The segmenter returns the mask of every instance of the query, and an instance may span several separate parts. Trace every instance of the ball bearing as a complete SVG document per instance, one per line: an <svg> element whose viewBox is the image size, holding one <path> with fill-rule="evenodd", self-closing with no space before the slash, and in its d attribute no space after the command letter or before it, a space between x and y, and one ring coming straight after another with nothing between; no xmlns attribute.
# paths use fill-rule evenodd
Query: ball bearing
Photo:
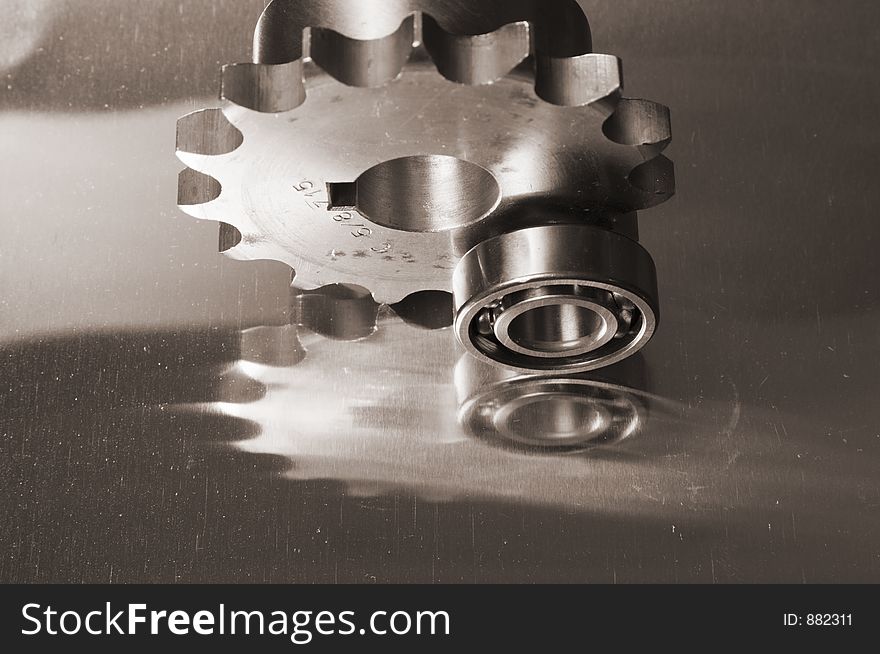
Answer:
<svg viewBox="0 0 880 654"><path fill-rule="evenodd" d="M657 327L659 316L655 267L649 254L638 243L612 231L584 225L549 225L516 231L487 240L467 252L457 266L453 280L456 311L455 329L458 339L467 351L479 358L518 371L552 370L578 372L604 367L635 353L647 343Z"/></svg>

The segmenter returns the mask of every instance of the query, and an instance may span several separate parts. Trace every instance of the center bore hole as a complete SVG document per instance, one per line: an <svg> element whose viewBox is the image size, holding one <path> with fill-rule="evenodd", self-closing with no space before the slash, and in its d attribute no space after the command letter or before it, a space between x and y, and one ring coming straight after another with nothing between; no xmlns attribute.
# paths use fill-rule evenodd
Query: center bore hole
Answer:
<svg viewBox="0 0 880 654"><path fill-rule="evenodd" d="M353 182L327 183L331 211L354 209L374 223L394 229L415 232L439 232L463 226L479 220L493 211L500 201L501 191L492 173L478 165L455 157L439 155L425 155L399 158L383 162L365 171Z"/></svg>
<svg viewBox="0 0 880 654"><path fill-rule="evenodd" d="M602 434L610 427L611 419L608 411L588 398L564 394L555 394L534 399L513 411L509 417L507 428L514 435L540 443L551 444L555 441L588 440Z"/></svg>
<svg viewBox="0 0 880 654"><path fill-rule="evenodd" d="M580 348L600 340L608 327L601 316L588 308L576 305L563 303L536 307L521 314L512 321L508 330L509 337L521 347L538 352L561 353Z"/></svg>

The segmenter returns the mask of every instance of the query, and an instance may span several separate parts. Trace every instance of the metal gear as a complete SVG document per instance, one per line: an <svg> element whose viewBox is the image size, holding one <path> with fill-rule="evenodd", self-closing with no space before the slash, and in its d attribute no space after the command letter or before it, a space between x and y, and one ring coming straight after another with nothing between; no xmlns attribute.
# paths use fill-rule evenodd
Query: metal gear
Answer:
<svg viewBox="0 0 880 654"><path fill-rule="evenodd" d="M221 222L221 249L236 259L277 259L293 267L296 287L310 290L334 283L366 287L380 303L393 304L422 291L455 291L457 336L478 357L515 370L586 370L606 365L638 350L652 335L658 315L653 261L638 243L636 211L665 201L675 191L671 162L660 154L671 139L668 108L649 101L623 98L620 61L614 56L591 53L589 24L575 0L483 0L477 13L471 3L434 0L379 2L273 0L256 26L254 62L223 67L223 108L192 112L178 121L177 151L188 168L180 173L178 203L192 216Z"/></svg>

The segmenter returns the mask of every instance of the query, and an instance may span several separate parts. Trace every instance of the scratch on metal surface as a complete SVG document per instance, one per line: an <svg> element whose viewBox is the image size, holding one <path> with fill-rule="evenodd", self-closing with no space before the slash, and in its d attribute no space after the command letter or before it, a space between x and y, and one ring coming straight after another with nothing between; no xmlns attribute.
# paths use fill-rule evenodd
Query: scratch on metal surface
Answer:
<svg viewBox="0 0 880 654"><path fill-rule="evenodd" d="M740 420L742 403L739 395L737 386L734 381L728 378L727 380L731 387L733 396L732 401L733 406L731 411L731 415L727 425L721 432L726 436L731 436L736 428Z"/></svg>

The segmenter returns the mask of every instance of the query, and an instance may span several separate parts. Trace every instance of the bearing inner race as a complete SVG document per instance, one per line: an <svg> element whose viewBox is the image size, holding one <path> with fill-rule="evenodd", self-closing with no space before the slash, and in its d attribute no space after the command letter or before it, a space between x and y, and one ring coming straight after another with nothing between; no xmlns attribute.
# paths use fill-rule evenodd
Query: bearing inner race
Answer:
<svg viewBox="0 0 880 654"><path fill-rule="evenodd" d="M546 358L569 357L584 354L600 348L611 340L618 331L618 318L612 311L586 296L576 286L566 287L547 287L528 290L506 296L493 315L493 331L498 341L509 350L528 356Z"/></svg>

